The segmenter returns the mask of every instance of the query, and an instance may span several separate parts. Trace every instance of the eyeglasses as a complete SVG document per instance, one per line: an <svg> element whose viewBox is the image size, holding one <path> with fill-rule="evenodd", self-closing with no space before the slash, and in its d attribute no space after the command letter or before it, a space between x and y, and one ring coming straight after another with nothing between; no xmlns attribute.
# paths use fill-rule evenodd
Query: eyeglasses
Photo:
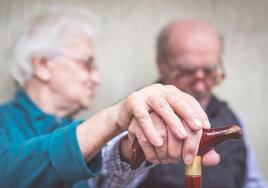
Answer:
<svg viewBox="0 0 268 188"><path fill-rule="evenodd" d="M96 67L94 63L94 58L91 56L83 56L85 57L75 58L71 58L78 63L84 68L90 72L91 72L97 69L96 68Z"/></svg>
<svg viewBox="0 0 268 188"><path fill-rule="evenodd" d="M55 55L58 56L60 55L61 57L69 59L77 63L83 68L90 72L94 71L95 69L96 71L96 67L94 61L94 57L90 55L77 55L65 53L62 53Z"/></svg>
<svg viewBox="0 0 268 188"><path fill-rule="evenodd" d="M182 78L182 77L186 78L193 79L195 74L199 71L202 71L205 77L206 78L215 79L215 80L219 79L219 76L224 74L224 70L222 65L220 62L220 64L203 67L197 67L186 64L175 64L167 63L168 67L172 69L176 78Z"/></svg>

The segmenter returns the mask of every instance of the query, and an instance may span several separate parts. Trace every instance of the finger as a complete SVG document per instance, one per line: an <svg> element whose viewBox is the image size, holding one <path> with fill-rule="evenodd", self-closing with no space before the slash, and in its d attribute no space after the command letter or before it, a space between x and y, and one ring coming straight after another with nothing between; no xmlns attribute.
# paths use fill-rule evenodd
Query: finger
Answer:
<svg viewBox="0 0 268 188"><path fill-rule="evenodd" d="M220 155L213 149L211 150L205 154L202 158L202 164L206 166L212 166L217 165L220 161Z"/></svg>
<svg viewBox="0 0 268 188"><path fill-rule="evenodd" d="M174 112L165 99L160 96L155 95L150 97L149 104L154 111L162 118L167 125L177 137L181 139L185 139L187 136L187 134L185 130L183 125L178 117Z"/></svg>
<svg viewBox="0 0 268 188"><path fill-rule="evenodd" d="M187 127L189 126L185 126L186 129L189 136L184 140L183 147L183 155L184 163L186 164L190 164L192 163L194 158L197 154L199 146L199 144L202 134L202 130L201 130L194 132Z"/></svg>
<svg viewBox="0 0 268 188"><path fill-rule="evenodd" d="M185 99L190 105L191 103L192 108L196 111L197 114L199 114L199 118L203 124L203 128L208 129L211 127L209 120L207 115L200 104L195 98L190 95L186 94L186 99Z"/></svg>
<svg viewBox="0 0 268 188"><path fill-rule="evenodd" d="M168 160L167 137L167 132L165 124L161 118L155 113L151 112L153 113L150 113L153 123L157 130L159 135L160 135L163 141L163 144L159 147L155 147L154 149L161 164L166 164L170 161Z"/></svg>
<svg viewBox="0 0 268 188"><path fill-rule="evenodd" d="M136 137L136 132L135 127L137 127L135 118L132 118L131 123L129 126L128 133L128 142L130 150L130 160L129 160L132 171L133 170L137 169L140 165L145 159L144 153Z"/></svg>
<svg viewBox="0 0 268 188"><path fill-rule="evenodd" d="M167 92L167 100L170 105L175 112L182 118L193 131L199 130L205 127L205 123L207 123L207 121L203 121L203 119L207 119L205 113L199 103L188 102L190 101L194 101L195 99L189 95L185 93L180 91L180 90L173 86L167 85L169 86L165 86L168 88L169 92Z"/></svg>
<svg viewBox="0 0 268 188"><path fill-rule="evenodd" d="M178 164L181 159L182 147L182 142L183 144L182 140L178 139L174 134L172 134L170 129L168 127L167 131L168 137L168 153L169 163Z"/></svg>
<svg viewBox="0 0 268 188"><path fill-rule="evenodd" d="M137 122L138 126L140 126L142 129L145 135L152 144L156 146L160 146L162 145L162 141L155 128L153 125L151 118L148 111L148 107L145 106L146 102L144 105L143 98L141 97L137 97L135 94L130 100L128 109L132 111L135 118Z"/></svg>
<svg viewBox="0 0 268 188"><path fill-rule="evenodd" d="M129 147L130 147L134 144L136 139L135 130L135 126L137 126L136 119L134 118L132 118L128 129L128 139Z"/></svg>
<svg viewBox="0 0 268 188"><path fill-rule="evenodd" d="M155 164L159 164L160 162L154 149L154 147L148 140L144 134L143 129L142 131L141 127L137 126L138 122L136 121L134 121L135 125L135 134L138 141L142 149L145 156L146 160Z"/></svg>

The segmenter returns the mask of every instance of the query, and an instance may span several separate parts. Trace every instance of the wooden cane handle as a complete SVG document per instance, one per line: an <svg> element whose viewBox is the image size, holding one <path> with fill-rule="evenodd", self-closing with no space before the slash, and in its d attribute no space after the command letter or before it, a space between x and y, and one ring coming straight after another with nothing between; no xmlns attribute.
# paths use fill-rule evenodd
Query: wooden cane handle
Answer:
<svg viewBox="0 0 268 188"><path fill-rule="evenodd" d="M203 155L210 150L220 144L226 140L231 139L237 139L241 137L242 133L242 132L241 128L237 125L230 125L224 127L218 128L204 129L203 132L200 142L199 146L198 155L202 156ZM131 147L130 165L133 170L137 169L141 163L145 160L145 157L143 151L140 146L137 139L136 139Z"/></svg>

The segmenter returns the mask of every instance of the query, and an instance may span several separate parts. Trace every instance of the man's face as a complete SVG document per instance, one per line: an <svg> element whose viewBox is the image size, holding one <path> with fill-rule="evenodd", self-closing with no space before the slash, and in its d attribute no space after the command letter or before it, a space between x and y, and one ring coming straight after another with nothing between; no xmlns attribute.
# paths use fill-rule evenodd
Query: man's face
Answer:
<svg viewBox="0 0 268 188"><path fill-rule="evenodd" d="M94 54L92 42L88 38L83 35L79 35L74 37L71 41L62 52L50 60L52 61L51 66L51 78L49 84L49 86L52 90L55 93L67 102L74 105L78 108L88 108L95 93L96 86L98 85L100 80L99 75L97 71L94 66Z"/></svg>
<svg viewBox="0 0 268 188"><path fill-rule="evenodd" d="M202 105L206 105L211 95L212 89L216 85L218 80L221 73L220 60L220 42L217 38L206 35L197 34L192 36L190 35L186 36L184 39L174 40L174 42L170 44L174 55L173 57L168 59L165 63L158 63L160 73L165 84L171 84L188 93L195 97Z"/></svg>

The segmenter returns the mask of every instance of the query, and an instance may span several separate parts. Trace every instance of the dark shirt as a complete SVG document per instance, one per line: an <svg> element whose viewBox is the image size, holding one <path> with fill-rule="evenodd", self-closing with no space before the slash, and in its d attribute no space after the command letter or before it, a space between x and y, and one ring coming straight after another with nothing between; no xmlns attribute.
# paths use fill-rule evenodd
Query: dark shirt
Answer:
<svg viewBox="0 0 268 188"><path fill-rule="evenodd" d="M243 139L239 140L230 140L217 147L216 150L221 156L221 161L219 165L211 167L203 167L202 174L202 188L240 188L243 186L246 173L246 148ZM144 181L139 187L142 188L184 188L184 173L185 169L183 164L181 163L177 165L171 164L163 165L159 165L151 169L148 176ZM220 127L231 124L239 124L238 120L232 111L225 102L220 102L217 98L213 96L206 110L208 117L213 128Z"/></svg>
<svg viewBox="0 0 268 188"><path fill-rule="evenodd" d="M19 89L14 100L10 102L0 106L0 188L11 188L16 187L23 188L30 187L34 188L73 187L77 188L88 187L86 179L98 175L101 168L101 155L99 154L88 164L85 163L79 147L76 135L76 128L82 121L74 121L70 118L66 117L59 118L41 111L31 100L24 91Z"/></svg>

